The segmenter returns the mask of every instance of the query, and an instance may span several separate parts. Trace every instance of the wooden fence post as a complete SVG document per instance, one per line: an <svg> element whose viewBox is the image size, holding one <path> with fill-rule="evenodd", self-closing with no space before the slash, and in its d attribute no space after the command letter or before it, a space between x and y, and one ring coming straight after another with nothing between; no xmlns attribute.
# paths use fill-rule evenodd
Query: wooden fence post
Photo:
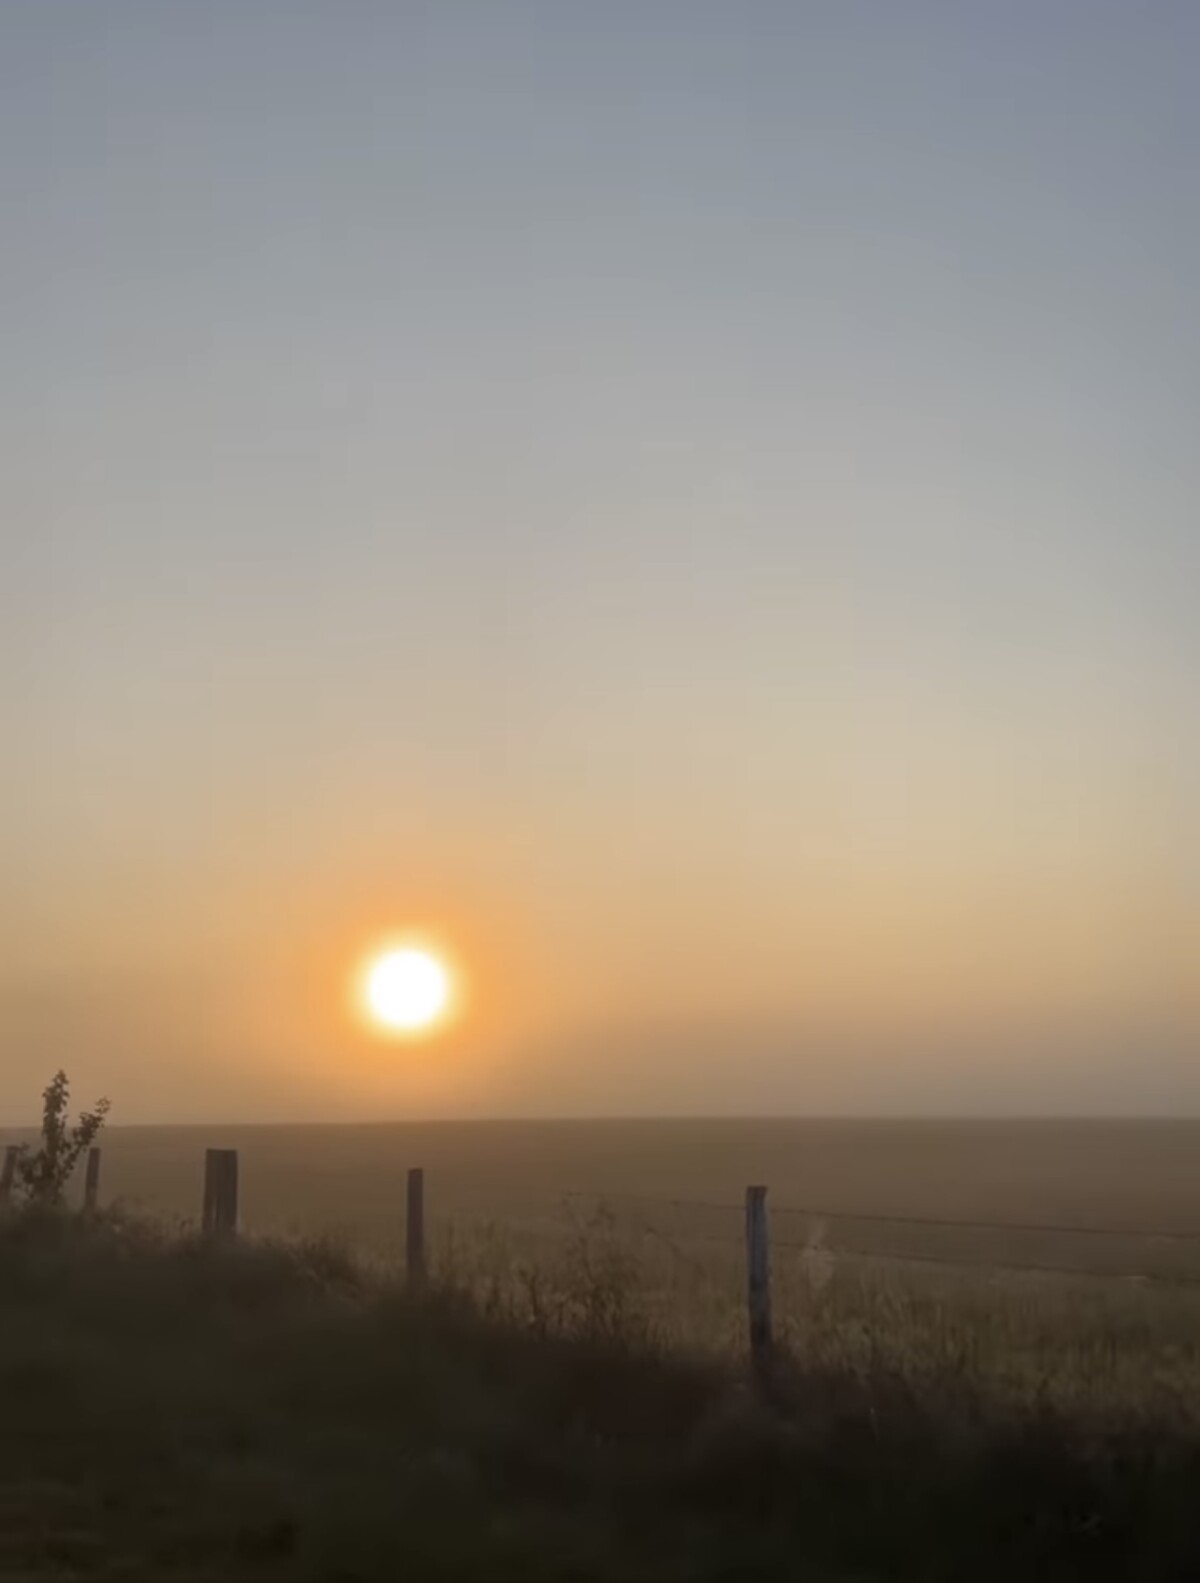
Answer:
<svg viewBox="0 0 1200 1583"><path fill-rule="evenodd" d="M203 1233L213 1236L233 1236L238 1230L238 1190L239 1184L238 1151L230 1149L208 1149L206 1153L202 1223Z"/></svg>
<svg viewBox="0 0 1200 1583"><path fill-rule="evenodd" d="M768 1221L766 1203L767 1187L759 1185L747 1186L745 1201L745 1222L749 1332L752 1362L756 1373L763 1374L769 1366L773 1346L771 1304Z"/></svg>
<svg viewBox="0 0 1200 1583"><path fill-rule="evenodd" d="M426 1275L424 1210L424 1173L422 1168L410 1168L407 1175L406 1216L406 1264L408 1280L411 1285L418 1286L424 1283Z"/></svg>
<svg viewBox="0 0 1200 1583"><path fill-rule="evenodd" d="M20 1156L20 1146L10 1144L5 1147L3 1164L0 1168L0 1203L8 1201L11 1196L15 1181L17 1164Z"/></svg>
<svg viewBox="0 0 1200 1583"><path fill-rule="evenodd" d="M84 1193L84 1210L92 1213L98 1208L101 1164L101 1149L97 1147L90 1147L87 1158Z"/></svg>

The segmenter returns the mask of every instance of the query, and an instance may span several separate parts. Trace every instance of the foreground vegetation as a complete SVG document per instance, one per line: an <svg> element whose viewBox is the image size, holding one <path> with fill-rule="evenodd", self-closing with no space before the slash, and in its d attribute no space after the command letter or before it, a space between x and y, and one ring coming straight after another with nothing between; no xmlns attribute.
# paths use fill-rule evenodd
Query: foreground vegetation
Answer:
<svg viewBox="0 0 1200 1583"><path fill-rule="evenodd" d="M1200 1432L1157 1398L1107 1411L988 1391L964 1368L905 1373L886 1351L793 1357L759 1396L733 1367L666 1353L613 1303L611 1267L591 1265L597 1292L528 1306L523 1317L444 1284L413 1295L325 1244L214 1244L115 1216L83 1218L35 1210L0 1217L0 1578L437 1580L811 1579L858 1583L884 1579L1182 1579L1200 1575L1200 1539L1192 1514L1200 1473Z"/></svg>

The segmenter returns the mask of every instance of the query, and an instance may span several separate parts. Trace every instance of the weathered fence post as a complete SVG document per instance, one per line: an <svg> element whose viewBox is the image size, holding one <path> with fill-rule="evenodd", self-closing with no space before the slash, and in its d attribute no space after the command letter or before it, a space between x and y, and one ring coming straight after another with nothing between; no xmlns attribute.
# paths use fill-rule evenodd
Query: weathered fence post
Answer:
<svg viewBox="0 0 1200 1583"><path fill-rule="evenodd" d="M745 1201L745 1222L749 1332L752 1362L756 1373L761 1375L769 1367L773 1342L772 1329L768 1224L765 1185L747 1186Z"/></svg>
<svg viewBox="0 0 1200 1583"><path fill-rule="evenodd" d="M406 1216L406 1264L408 1280L414 1286L423 1285L426 1275L424 1210L424 1173L422 1168L410 1168L407 1175Z"/></svg>
<svg viewBox="0 0 1200 1583"><path fill-rule="evenodd" d="M17 1164L20 1156L20 1145L6 1145L4 1155L3 1164L0 1168L0 1203L6 1202L11 1196L15 1181Z"/></svg>
<svg viewBox="0 0 1200 1583"><path fill-rule="evenodd" d="M236 1234L238 1227L238 1152L231 1149L207 1149L205 1160L205 1168L202 1228L205 1234L215 1236L230 1236Z"/></svg>
<svg viewBox="0 0 1200 1583"><path fill-rule="evenodd" d="M92 1213L98 1208L101 1164L101 1149L97 1147L90 1147L87 1158L84 1193L84 1210Z"/></svg>

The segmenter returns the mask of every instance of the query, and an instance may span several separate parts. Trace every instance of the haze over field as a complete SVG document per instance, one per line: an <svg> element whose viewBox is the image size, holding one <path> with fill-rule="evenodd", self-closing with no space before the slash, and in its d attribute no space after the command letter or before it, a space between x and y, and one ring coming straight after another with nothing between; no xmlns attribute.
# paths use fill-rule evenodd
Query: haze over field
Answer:
<svg viewBox="0 0 1200 1583"><path fill-rule="evenodd" d="M119 1121L771 1112L1200 1114L1199 454L1199 8L1093 3L603 4L57 5L11 0L0 9L0 188L4 202L0 641L0 1121L32 1120L45 1077L67 1065L80 1099L111 1093ZM425 1040L380 1039L349 1002L354 976L376 943L412 931L444 952L459 990L452 1019Z"/></svg>

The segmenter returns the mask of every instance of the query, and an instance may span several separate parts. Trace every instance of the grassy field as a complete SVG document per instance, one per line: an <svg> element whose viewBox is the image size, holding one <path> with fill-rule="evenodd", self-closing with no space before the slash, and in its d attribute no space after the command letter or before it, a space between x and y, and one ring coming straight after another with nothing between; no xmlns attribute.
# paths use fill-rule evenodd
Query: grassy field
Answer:
<svg viewBox="0 0 1200 1583"><path fill-rule="evenodd" d="M447 1280L416 1296L327 1243L210 1245L134 1221L0 1215L0 1578L218 1580L551 1579L595 1583L809 1578L824 1583L1038 1579L1178 1581L1200 1575L1193 1497L1200 1474L1200 1430L1184 1397L1140 1377L1140 1391L1046 1391L1014 1366L1007 1377L978 1367L986 1348L1021 1350L1013 1313L992 1304L971 1317L928 1294L879 1293L852 1318L830 1281L809 1314L807 1333L759 1391L732 1361L690 1356L662 1343L627 1283L626 1249L600 1226L587 1226L536 1279L462 1289ZM1077 1383L1091 1381L1083 1329L1060 1327L1024 1333L1042 1372L1073 1335ZM1110 1344L1146 1358L1134 1318Z"/></svg>
<svg viewBox="0 0 1200 1583"><path fill-rule="evenodd" d="M104 1141L104 1200L123 1199L168 1220L195 1219L206 1145L232 1145L241 1151L243 1221L252 1233L293 1236L331 1235L384 1267L402 1255L405 1170L425 1166L434 1260L487 1301L511 1301L529 1288L529 1273L554 1270L560 1286L584 1231L636 1295L641 1320L675 1345L740 1355L745 1347L741 1198L747 1181L764 1181L770 1188L776 1314L781 1331L809 1351L907 1350L944 1359L969 1351L972 1367L1047 1390L1075 1389L1082 1379L1101 1394L1171 1393L1193 1400L1197 1373L1191 1337L1200 1331L1200 1206L1200 1126L1195 1123L1045 1122L678 1121L640 1122L391 1124L374 1126L110 1129ZM1073 1228L1037 1231L957 1222ZM1150 1232L1183 1232L1193 1240L1159 1240Z"/></svg>

